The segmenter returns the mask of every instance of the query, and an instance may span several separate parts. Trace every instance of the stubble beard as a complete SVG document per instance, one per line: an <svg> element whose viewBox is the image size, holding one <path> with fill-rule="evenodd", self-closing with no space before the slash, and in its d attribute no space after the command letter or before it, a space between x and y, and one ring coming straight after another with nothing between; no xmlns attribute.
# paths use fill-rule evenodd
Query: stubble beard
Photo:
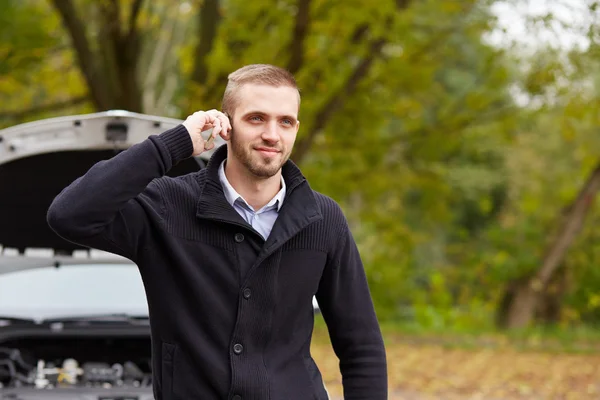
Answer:
<svg viewBox="0 0 600 400"><path fill-rule="evenodd" d="M258 178L266 179L272 177L280 170L284 163L288 160L290 155L285 148L279 150L283 151L273 158L263 158L253 150L254 145L250 144L247 147L237 141L232 130L230 142L233 154L250 173ZM271 147L261 142L260 146ZM281 159L277 156L284 155Z"/></svg>

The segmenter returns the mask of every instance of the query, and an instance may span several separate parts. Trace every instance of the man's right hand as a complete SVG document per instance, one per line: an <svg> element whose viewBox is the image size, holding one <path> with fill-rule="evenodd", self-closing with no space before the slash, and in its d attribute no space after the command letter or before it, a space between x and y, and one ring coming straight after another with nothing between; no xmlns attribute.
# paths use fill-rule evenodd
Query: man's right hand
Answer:
<svg viewBox="0 0 600 400"><path fill-rule="evenodd" d="M196 156L207 150L211 150L214 146L214 141L211 141L208 145L202 136L201 132L212 128L213 130L211 134L214 139L219 133L224 140L229 140L229 133L232 129L228 117L222 112L213 109L208 111L199 111L187 117L183 123L190 135L190 137L193 143L193 156Z"/></svg>

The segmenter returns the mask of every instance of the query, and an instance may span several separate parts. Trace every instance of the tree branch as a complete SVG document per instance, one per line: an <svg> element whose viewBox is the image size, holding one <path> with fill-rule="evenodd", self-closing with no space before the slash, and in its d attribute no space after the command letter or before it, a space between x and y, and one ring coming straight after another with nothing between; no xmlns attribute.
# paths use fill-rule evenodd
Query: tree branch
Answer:
<svg viewBox="0 0 600 400"><path fill-rule="evenodd" d="M108 15L110 15L112 19L110 21L111 26L117 28L114 29L118 36L120 36L122 31L121 26L121 14L120 9L119 0L110 0L110 3L105 3L108 5L105 9ZM99 3L102 4L102 2Z"/></svg>
<svg viewBox="0 0 600 400"><path fill-rule="evenodd" d="M128 32L127 37L130 38L135 35L137 18L141 9L143 2L143 0L135 0L132 5L131 8L130 15L129 13Z"/></svg>
<svg viewBox="0 0 600 400"><path fill-rule="evenodd" d="M195 64L191 80L200 85L205 85L208 75L207 57L213 47L217 31L222 18L219 11L219 0L205 0L204 6L199 13L198 27L199 41L195 50Z"/></svg>
<svg viewBox="0 0 600 400"><path fill-rule="evenodd" d="M98 37L98 46L101 50L102 59L102 66L106 79L105 85L109 88L111 102L109 106L136 112L142 112L142 105L138 64L141 45L139 36L133 19L134 26L124 26L125 22L121 21L121 12L118 0L104 1L101 10L102 20L101 33ZM132 4L132 13L138 13L141 4ZM134 11L137 6L138 11Z"/></svg>
<svg viewBox="0 0 600 400"><path fill-rule="evenodd" d="M299 0L292 40L289 47L290 57L287 69L293 74L300 70L304 61L304 45L308 30L310 19L310 4L311 0Z"/></svg>
<svg viewBox="0 0 600 400"><path fill-rule="evenodd" d="M157 101L156 100L155 112L161 112L166 109L171 102L175 93L177 89L178 81L176 74L169 74L166 79L164 86Z"/></svg>
<svg viewBox="0 0 600 400"><path fill-rule="evenodd" d="M115 4L115 0L111 0L111 2L106 1L100 2L99 32L97 36L97 62L101 65L104 81L102 86L106 87L110 96L108 108L128 109L124 102L124 92L123 88L120 84L120 64L119 55L121 44L120 24L118 20L117 4Z"/></svg>
<svg viewBox="0 0 600 400"><path fill-rule="evenodd" d="M501 324L509 328L521 328L527 326L534 318L540 292L545 289L553 275L563 262L568 250L571 246L583 226L586 217L600 188L600 161L588 176L587 180L570 206L567 215L560 221L555 237L546 249L542 263L540 267L531 278L524 280L519 280L513 283L512 294L507 298L505 306L499 311L505 315L500 315Z"/></svg>
<svg viewBox="0 0 600 400"><path fill-rule="evenodd" d="M363 60L357 65L344 84L322 107L316 114L313 125L311 126L308 134L297 141L294 150L292 157L295 163L300 164L310 149L317 135L329 122L329 121L342 105L344 99L353 94L358 84L368 73L374 61L383 55L382 49L389 41L385 38L379 38L371 42L367 54ZM411 62L428 53L439 45L441 39L448 36L450 32L460 25L454 25L451 29L443 30L431 41L416 52L411 55ZM357 44L368 33L369 27L367 24L358 25L353 34L351 41ZM396 7L399 12L410 6L412 0L396 0ZM386 20L384 24L389 28L392 23L392 19L390 15Z"/></svg>
<svg viewBox="0 0 600 400"><path fill-rule="evenodd" d="M315 115L314 122L308 135L299 140L294 148L293 161L299 165L308 152L316 136L327 124L331 118L339 109L343 103L343 100L353 93L360 81L367 75L372 64L379 56L386 41L385 39L378 39L370 44L367 55L356 67L345 83L324 105Z"/></svg>
<svg viewBox="0 0 600 400"><path fill-rule="evenodd" d="M412 166L415 170L419 169L414 164L415 159L412 151L420 139L422 139L432 132L444 132L445 137L450 137L465 130L483 125L514 114L516 109L512 105L496 108L484 113L477 113L468 119L464 119L459 123L452 126L448 126L440 125L423 127L402 133L401 144L397 136L381 141L382 146L401 153L405 153L404 161ZM449 161L447 157L441 161Z"/></svg>
<svg viewBox="0 0 600 400"><path fill-rule="evenodd" d="M109 108L109 95L104 84L105 80L100 70L96 67L93 54L87 41L85 29L81 20L77 15L71 0L52 0L54 6L61 16L64 26L68 32L72 41L82 73L92 96L92 101L95 107L99 110L105 110Z"/></svg>
<svg viewBox="0 0 600 400"><path fill-rule="evenodd" d="M156 106L156 96L157 86L161 73L164 69L166 61L168 60L167 53L171 47L173 42L174 34L176 23L176 19L168 19L159 27L160 34L156 39L156 44L149 63L147 63L148 67L142 86L143 94L143 102L144 110L154 110Z"/></svg>
<svg viewBox="0 0 600 400"><path fill-rule="evenodd" d="M360 44L368 33L370 28L369 24L365 22L360 24L356 26L354 30L350 36L349 43L352 45L356 45ZM304 89L309 92L315 89L322 77L324 71L316 70L310 82L306 82ZM304 63L303 56L302 54L302 63Z"/></svg>
<svg viewBox="0 0 600 400"><path fill-rule="evenodd" d="M556 237L546 250L546 253L541 267L534 278L541 286L545 286L549 281L554 272L558 269L564 258L567 251L583 226L586 216L593 203L597 193L600 188L600 163L598 163L594 169L589 175L584 185L581 189L573 203L568 207L569 211L559 227Z"/></svg>
<svg viewBox="0 0 600 400"><path fill-rule="evenodd" d="M357 26L355 30L351 36L350 42L354 44L356 44L360 43L369 30L369 26L366 22L362 24Z"/></svg>
<svg viewBox="0 0 600 400"><path fill-rule="evenodd" d="M313 124L307 136L300 138L295 146L293 154L293 159L295 163L300 164L310 149L317 135L329 122L335 113L341 108L344 99L353 94L360 81L366 76L375 60L382 56L382 52L383 46L389 41L385 38L380 38L374 40L369 44L367 54L357 65L344 84L323 106L315 115ZM358 44L367 33L369 26L365 24L360 24L354 31L351 41ZM405 9L410 5L410 0L396 0L396 7L399 12ZM393 21L390 15L384 23L389 28Z"/></svg>
<svg viewBox="0 0 600 400"><path fill-rule="evenodd" d="M89 96L85 95L62 101L54 103L40 105L20 110L0 112L0 119L21 119L27 117L28 115L46 112L52 112L73 106L83 104L90 100Z"/></svg>
<svg viewBox="0 0 600 400"><path fill-rule="evenodd" d="M344 84L323 106L315 115L314 121L307 136L300 138L295 146L292 157L295 163L300 164L303 159L307 154L316 136L328 123L333 116L341 107L344 99L351 95L355 90L359 83L368 73L374 61L381 56L383 47L388 41L386 38L380 38L370 42L366 55L357 65ZM356 44L367 34L369 26L365 24L360 24L354 31L351 41ZM410 0L398 0L397 4L399 11L408 7ZM392 18L388 17L384 24L389 28L392 23Z"/></svg>

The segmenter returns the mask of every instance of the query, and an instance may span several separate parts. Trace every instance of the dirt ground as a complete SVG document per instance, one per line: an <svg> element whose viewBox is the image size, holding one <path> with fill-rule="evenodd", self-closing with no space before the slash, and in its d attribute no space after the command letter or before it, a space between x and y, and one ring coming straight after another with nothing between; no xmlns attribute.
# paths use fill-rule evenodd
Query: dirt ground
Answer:
<svg viewBox="0 0 600 400"><path fill-rule="evenodd" d="M455 348L442 345L410 343L395 340L387 345L390 400L452 400L456 399L483 400L510 400L514 399L559 400L600 399L600 354L581 354L517 350L508 346L504 348ZM343 400L342 388L337 359L327 340L313 340L312 354L323 374L324 380L333 400Z"/></svg>

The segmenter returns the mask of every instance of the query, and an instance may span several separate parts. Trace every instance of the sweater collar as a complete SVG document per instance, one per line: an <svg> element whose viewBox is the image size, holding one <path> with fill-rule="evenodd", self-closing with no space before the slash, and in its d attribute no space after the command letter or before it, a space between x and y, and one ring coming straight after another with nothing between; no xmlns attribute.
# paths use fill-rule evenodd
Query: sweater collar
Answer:
<svg viewBox="0 0 600 400"><path fill-rule="evenodd" d="M251 209L253 209L247 202L235 189L230 183L225 173L226 160L220 163L218 173L220 182L224 192L226 199L230 205L234 206L236 201L240 201ZM264 206L259 210L253 210L257 212L263 210L276 208L278 212L282 207L286 192L286 184L282 175L281 178L281 188L275 196Z"/></svg>
<svg viewBox="0 0 600 400"><path fill-rule="evenodd" d="M270 253L309 224L323 218L312 190L300 170L292 161L288 160L282 168L282 176L286 183L286 198L282 206L277 219L263 249ZM199 174L200 192L196 213L197 218L209 219L241 226L251 231L255 232L253 228L240 216L226 199L219 177L219 168L221 164L227 157L227 145L222 145L214 151L205 169Z"/></svg>

